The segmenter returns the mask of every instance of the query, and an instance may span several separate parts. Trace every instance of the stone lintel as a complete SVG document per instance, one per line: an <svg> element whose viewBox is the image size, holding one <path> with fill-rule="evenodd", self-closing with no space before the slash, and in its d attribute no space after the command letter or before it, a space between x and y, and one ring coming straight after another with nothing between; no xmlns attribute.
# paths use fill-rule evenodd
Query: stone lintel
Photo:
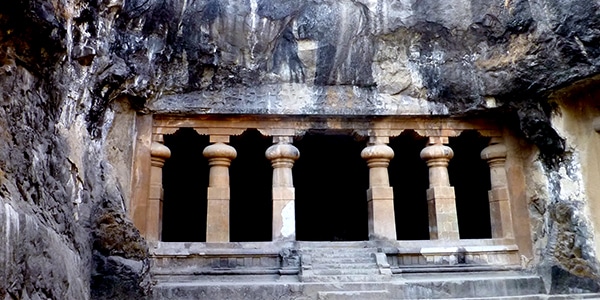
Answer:
<svg viewBox="0 0 600 300"><path fill-rule="evenodd" d="M414 115L409 118L398 116L391 117L387 116L374 117L373 114L361 115L330 115L326 116L308 115L266 115L262 112L253 115L246 112L243 116L237 115L224 115L217 113L205 114L181 115L176 116L168 114L164 115L159 113L153 116L154 121L153 134L171 134L183 127L194 128L199 134L210 135L239 135L249 128L255 128L265 135L274 136L293 136L300 135L304 132L311 129L346 129L361 133L366 136L396 136L406 130L413 130L425 137L447 137L458 136L463 130L476 130L484 136L501 136L502 132L498 126L497 120L488 117L473 119L431 119L429 114L421 115Z"/></svg>

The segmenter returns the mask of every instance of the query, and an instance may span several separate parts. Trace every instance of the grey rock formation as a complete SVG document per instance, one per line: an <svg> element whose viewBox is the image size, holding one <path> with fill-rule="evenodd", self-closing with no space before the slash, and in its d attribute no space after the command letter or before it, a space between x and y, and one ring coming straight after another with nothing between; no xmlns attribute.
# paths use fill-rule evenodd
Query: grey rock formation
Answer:
<svg viewBox="0 0 600 300"><path fill-rule="evenodd" d="M309 0L134 0L128 1L114 0L14 0L0 6L0 221L0 264L0 297L69 299L142 297L148 287L146 247L129 221L123 216L125 194L107 157L107 134L112 124L112 105L126 101L136 112L206 112L368 114L467 114L490 110L503 111L517 123L524 136L539 147L551 173L564 166L565 142L549 123L552 107L546 99L551 92L598 73L600 66L600 3L587 0L558 1L542 0L467 0L447 1L425 0ZM565 207L558 191L549 191L548 203L540 203L543 227L549 229L549 238L539 240L548 251L539 258L553 271L555 292L569 291L574 285L560 278L579 275L592 281L581 290L596 290L597 262L582 239L590 236L589 227L574 213L582 208L572 203ZM333 110L322 105L333 90L353 105L345 110ZM296 92L309 96L299 107L286 112L286 102ZM578 256L575 265L568 266L572 255ZM266 109L271 102L282 107Z"/></svg>

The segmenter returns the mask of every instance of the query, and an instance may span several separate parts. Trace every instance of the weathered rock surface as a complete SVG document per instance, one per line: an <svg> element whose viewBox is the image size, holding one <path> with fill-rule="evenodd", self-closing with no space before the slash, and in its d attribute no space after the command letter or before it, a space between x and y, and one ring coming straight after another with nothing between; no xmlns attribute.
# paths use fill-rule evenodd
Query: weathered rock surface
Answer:
<svg viewBox="0 0 600 300"><path fill-rule="evenodd" d="M505 112L546 158L546 166L537 170L543 176L539 202L533 203L541 218L533 230L540 230L538 264L553 270L555 293L574 289L597 290L598 267L594 252L588 243L594 232L582 212L587 195L565 192L565 185L582 183L574 169L581 161L563 153L569 146L551 124L552 105L546 99L553 91L598 73L600 65L600 3L587 0L558 1L542 0L373 1L227 0L96 0L18 0L5 2L0 8L0 216L2 236L0 246L0 296L11 299L32 298L72 299L141 297L147 289L147 263L145 246L123 213L127 195L108 160L107 134L112 126L112 105L125 100L136 111L187 112L225 112L238 107L236 112L405 114L468 114L492 109ZM278 95L292 83L292 89L309 92L305 104L290 112L266 109L271 104L263 96L273 97L273 103L285 103ZM345 95L352 106L328 111L328 93L333 90ZM592 285L561 284L565 275L591 279Z"/></svg>

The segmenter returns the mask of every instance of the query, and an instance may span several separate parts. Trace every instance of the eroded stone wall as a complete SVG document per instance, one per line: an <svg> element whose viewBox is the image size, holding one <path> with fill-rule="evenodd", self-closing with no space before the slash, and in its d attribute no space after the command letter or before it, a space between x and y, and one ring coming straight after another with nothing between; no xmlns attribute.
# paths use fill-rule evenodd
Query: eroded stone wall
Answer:
<svg viewBox="0 0 600 300"><path fill-rule="evenodd" d="M8 299L76 299L128 297L143 294L149 285L144 280L147 270L146 246L130 221L125 218L121 185L107 157L106 133L111 127L110 118L97 119L97 112L106 110L112 99L102 99L101 92L93 87L104 67L90 67L86 59L76 56L80 44L74 45L74 36L89 36L92 29L81 24L83 19L92 18L84 12L88 2L73 1L39 2L15 1L0 8L0 61L0 83L1 89L0 104L0 230L2 234L0 246L0 297ZM109 52L110 34L101 30L111 27L114 15L107 6L102 6L101 17L90 19L98 28L93 35L97 51Z"/></svg>

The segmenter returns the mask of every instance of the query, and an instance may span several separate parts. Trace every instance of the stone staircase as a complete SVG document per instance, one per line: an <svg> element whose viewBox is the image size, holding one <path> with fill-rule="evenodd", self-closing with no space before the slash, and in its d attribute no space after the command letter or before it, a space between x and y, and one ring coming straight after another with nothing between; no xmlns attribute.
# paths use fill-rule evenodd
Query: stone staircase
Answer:
<svg viewBox="0 0 600 300"><path fill-rule="evenodd" d="M377 252L377 248L361 243L303 243L300 248L301 266L300 280L304 282L373 282L390 280L392 274L385 260L385 254Z"/></svg>

